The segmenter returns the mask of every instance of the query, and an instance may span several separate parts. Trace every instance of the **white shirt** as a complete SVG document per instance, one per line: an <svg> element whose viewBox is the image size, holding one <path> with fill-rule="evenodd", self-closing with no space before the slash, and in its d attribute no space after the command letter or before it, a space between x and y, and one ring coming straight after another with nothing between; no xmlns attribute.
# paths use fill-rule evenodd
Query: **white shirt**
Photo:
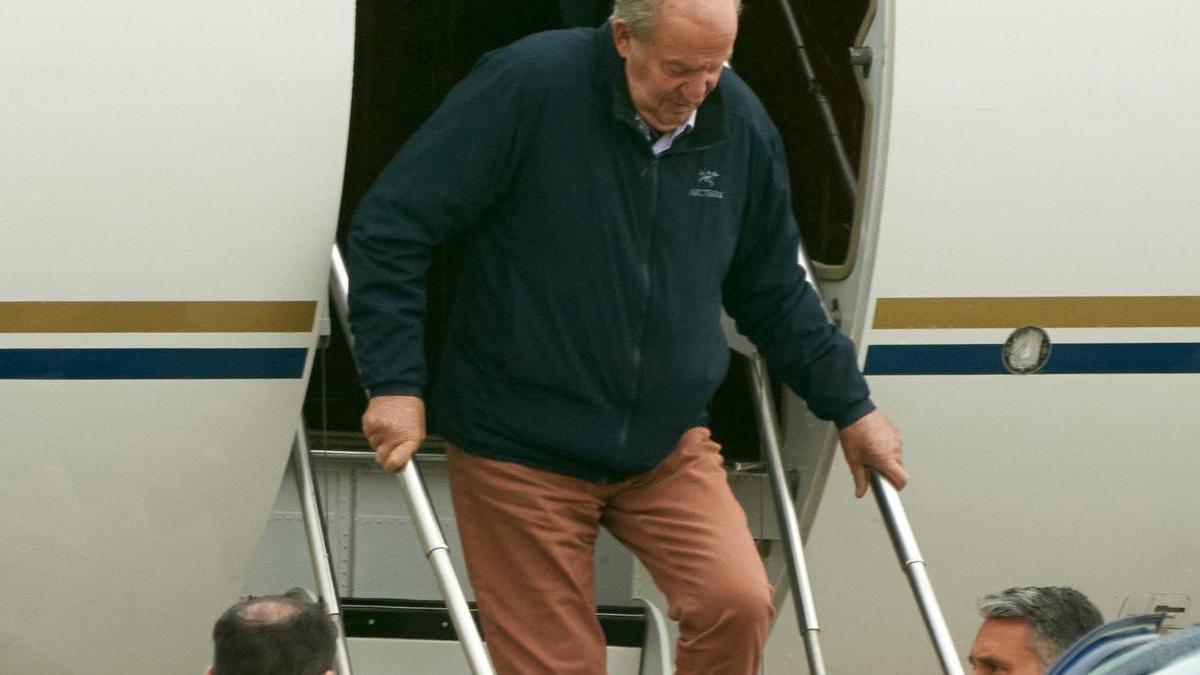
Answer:
<svg viewBox="0 0 1200 675"><path fill-rule="evenodd" d="M693 110L687 119L673 131L667 132L663 132L653 144L651 148L653 153L657 157L670 148L675 139L690 129L695 125L697 111ZM651 128L647 122L639 115L635 118L639 126L648 140L652 137Z"/></svg>

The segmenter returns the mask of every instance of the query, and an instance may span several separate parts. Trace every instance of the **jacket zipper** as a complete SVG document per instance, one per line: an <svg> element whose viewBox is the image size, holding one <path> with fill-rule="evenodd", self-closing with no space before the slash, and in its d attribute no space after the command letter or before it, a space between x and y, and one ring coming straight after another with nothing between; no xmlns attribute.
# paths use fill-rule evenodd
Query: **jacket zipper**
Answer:
<svg viewBox="0 0 1200 675"><path fill-rule="evenodd" d="M642 295L638 336L630 358L632 370L630 404L626 409L618 441L619 456L623 458L626 454L633 414L638 402L642 370L643 345L651 300L650 256L657 227L657 210L659 198L658 171L660 157L652 157L646 171L649 175L649 216L640 264L640 286Z"/></svg>

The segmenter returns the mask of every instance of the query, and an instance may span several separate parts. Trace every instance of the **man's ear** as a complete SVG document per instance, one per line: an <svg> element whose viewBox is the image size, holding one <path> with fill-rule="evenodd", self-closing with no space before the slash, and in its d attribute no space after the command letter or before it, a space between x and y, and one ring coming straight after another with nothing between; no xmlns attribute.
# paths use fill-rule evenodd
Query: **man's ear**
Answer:
<svg viewBox="0 0 1200 675"><path fill-rule="evenodd" d="M620 56L627 59L632 49L632 42L633 38L627 22L619 19L612 22L612 30L614 43Z"/></svg>
<svg viewBox="0 0 1200 675"><path fill-rule="evenodd" d="M212 665L209 665L205 671L205 675L215 675L214 670Z"/></svg>

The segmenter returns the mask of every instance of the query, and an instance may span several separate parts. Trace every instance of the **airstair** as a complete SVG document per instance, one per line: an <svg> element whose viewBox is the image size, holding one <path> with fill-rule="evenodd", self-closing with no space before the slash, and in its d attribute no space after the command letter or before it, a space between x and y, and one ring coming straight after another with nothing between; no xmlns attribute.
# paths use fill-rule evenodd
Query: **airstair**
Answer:
<svg viewBox="0 0 1200 675"><path fill-rule="evenodd" d="M468 602L426 483L421 466L444 477L439 465L445 458L434 449L422 450L396 477L424 558L428 561L436 580L441 600L408 600L343 597L338 590L331 547L312 462L353 462L369 468L374 458L369 450L311 449L305 423L299 422L289 470L294 478L314 577L323 606L339 628L337 667L340 675L393 672L461 672L482 675L494 673L487 656L475 609ZM826 674L819 638L820 630L804 558L800 528L780 451L771 385L764 363L747 340L731 335L731 346L749 360L751 385L763 446L763 455L787 562L792 595L810 674ZM598 607L598 617L609 647L609 673L615 675L667 675L673 672L669 629L662 612L652 600L636 599L630 604ZM897 492L886 479L873 472L870 483L903 569L907 575L945 674L962 674L961 665L945 625L915 539ZM330 290L339 324L348 327L346 297L349 282L337 246L332 251Z"/></svg>

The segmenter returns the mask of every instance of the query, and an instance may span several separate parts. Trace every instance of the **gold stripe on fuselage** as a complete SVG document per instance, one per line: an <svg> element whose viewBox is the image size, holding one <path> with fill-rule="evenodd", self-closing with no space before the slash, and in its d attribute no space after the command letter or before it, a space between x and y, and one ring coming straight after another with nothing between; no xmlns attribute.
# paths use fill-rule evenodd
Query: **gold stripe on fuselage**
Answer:
<svg viewBox="0 0 1200 675"><path fill-rule="evenodd" d="M0 302L0 333L118 333L307 332L312 330L316 306L314 301L116 301L112 302Z"/></svg>
<svg viewBox="0 0 1200 675"><path fill-rule="evenodd" d="M873 325L874 329L1013 328L1029 326L1061 328L1200 327L1200 296L1096 296L1092 297L969 297L947 298L882 298L877 301Z"/></svg>

